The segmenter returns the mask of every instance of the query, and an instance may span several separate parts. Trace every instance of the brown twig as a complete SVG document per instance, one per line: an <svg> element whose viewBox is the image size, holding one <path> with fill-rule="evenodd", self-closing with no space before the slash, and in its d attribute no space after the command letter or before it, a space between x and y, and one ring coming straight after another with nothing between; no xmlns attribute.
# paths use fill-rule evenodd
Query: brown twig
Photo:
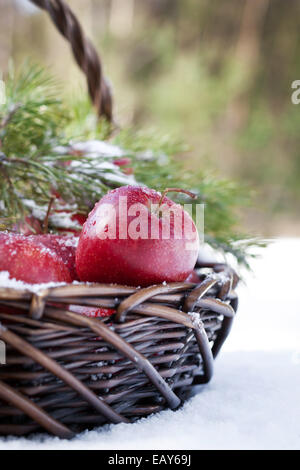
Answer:
<svg viewBox="0 0 300 470"><path fill-rule="evenodd" d="M7 158L5 154L1 152L0 155L0 170L3 176L7 182L11 191L14 192L13 184L12 183L9 175L5 166L5 162L7 161Z"/></svg>
<svg viewBox="0 0 300 470"><path fill-rule="evenodd" d="M16 103L13 107L8 113L2 120L0 123L0 129L4 129L8 124L11 120L14 115L21 106L21 104L20 103Z"/></svg>
<svg viewBox="0 0 300 470"><path fill-rule="evenodd" d="M173 192L182 193L187 195L194 199L195 197L196 199L197 195L187 190L186 190L179 188L166 188L163 192L159 202L158 210L160 208L164 198L168 192Z"/></svg>
<svg viewBox="0 0 300 470"><path fill-rule="evenodd" d="M49 216L51 211L52 206L55 199L55 196L51 196L51 197L48 204L47 212L45 218L43 222L43 232L45 235L48 231Z"/></svg>

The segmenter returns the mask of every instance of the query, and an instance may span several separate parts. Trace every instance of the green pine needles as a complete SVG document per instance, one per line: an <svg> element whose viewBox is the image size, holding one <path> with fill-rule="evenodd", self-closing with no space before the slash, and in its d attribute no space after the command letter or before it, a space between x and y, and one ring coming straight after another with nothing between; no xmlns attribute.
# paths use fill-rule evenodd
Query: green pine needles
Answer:
<svg viewBox="0 0 300 470"><path fill-rule="evenodd" d="M182 161L174 156L182 151L182 146L170 138L161 138L155 133L143 133L130 130L121 131L110 142L120 148L112 147L110 153L102 152L95 156L94 152L76 151L70 142L83 141L93 139L106 140L109 135L109 125L104 121L97 122L87 101L82 100L69 106L59 98L59 88L47 71L35 65L27 64L17 74L12 68L6 81L6 103L0 106L0 224L2 229L11 227L17 220L22 220L34 210L36 214L45 214L51 195L58 193L65 202L64 210L68 209L71 213L86 212L109 190L121 185L132 184L133 176L127 175L113 164L113 160L119 157L122 148L122 157L129 157L134 171L134 177L137 182L161 191L167 187L179 187L195 192L198 198L192 203L205 203L205 233L206 241L225 254L230 253L242 264L248 264L249 248L261 243L256 240L251 240L238 230L239 219L237 215L240 207L248 203L246 191L233 182L219 179L202 169L195 172L189 172L183 169ZM50 227L55 233L58 225L59 213L52 221ZM170 193L168 196L178 201L186 201L182 195Z"/></svg>

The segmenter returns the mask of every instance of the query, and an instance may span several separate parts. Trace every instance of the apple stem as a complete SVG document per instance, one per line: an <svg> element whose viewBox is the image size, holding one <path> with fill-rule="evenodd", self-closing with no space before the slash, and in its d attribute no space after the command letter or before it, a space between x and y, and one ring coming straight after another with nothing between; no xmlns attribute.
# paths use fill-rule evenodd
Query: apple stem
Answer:
<svg viewBox="0 0 300 470"><path fill-rule="evenodd" d="M51 197L48 204L47 212L45 218L43 222L43 233L46 234L48 233L48 227L49 217L53 203L55 199L55 196L51 196Z"/></svg>
<svg viewBox="0 0 300 470"><path fill-rule="evenodd" d="M173 192L182 193L187 195L194 199L195 197L196 199L197 195L187 190L186 190L179 188L166 188L163 192L160 199L158 209L159 210L162 204L164 198L168 192Z"/></svg>

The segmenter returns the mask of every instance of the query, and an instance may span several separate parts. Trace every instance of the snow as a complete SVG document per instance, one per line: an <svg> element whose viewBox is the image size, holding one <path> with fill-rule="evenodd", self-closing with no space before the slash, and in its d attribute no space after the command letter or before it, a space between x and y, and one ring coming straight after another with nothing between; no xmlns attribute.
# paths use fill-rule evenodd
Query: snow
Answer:
<svg viewBox="0 0 300 470"><path fill-rule="evenodd" d="M203 328L203 323L200 318L200 314L196 312L187 312L188 314L191 318L192 324L197 327L202 328Z"/></svg>
<svg viewBox="0 0 300 470"><path fill-rule="evenodd" d="M55 438L10 438L0 440L0 449L300 449L300 407L299 402L300 380L300 320L299 283L300 239L282 239L271 244L264 252L262 258L253 262L253 269L256 275L247 274L246 278L247 286L239 287L240 305L233 329L215 364L215 374L210 384L199 387L198 392L177 412L165 411L133 424L112 425L82 434L71 441L66 441Z"/></svg>
<svg viewBox="0 0 300 470"><path fill-rule="evenodd" d="M66 284L61 282L60 283L56 282L43 283L37 284L28 284L20 280L16 280L15 278L10 278L10 275L8 271L0 271L0 287L11 288L21 290L27 290L31 292L37 293L41 290L49 288L62 286ZM74 281L73 283L75 284L79 283Z"/></svg>
<svg viewBox="0 0 300 470"><path fill-rule="evenodd" d="M78 142L71 144L71 148L76 151L78 151L88 155L97 157L101 156L112 157L120 157L124 155L124 151L119 147L104 141L96 140L92 140L85 142Z"/></svg>
<svg viewBox="0 0 300 470"><path fill-rule="evenodd" d="M55 206L55 211L49 215L49 220L54 226L66 229L75 229L80 230L81 226L76 222L71 219L72 215L78 211L78 208L76 204L71 205L66 203L62 200L56 199ZM31 211L33 216L42 222L45 218L48 210L48 205L38 205L35 201L28 199L23 199L24 205L28 207Z"/></svg>
<svg viewBox="0 0 300 470"><path fill-rule="evenodd" d="M120 185L138 185L138 184L133 175L125 175L117 166L110 162L103 162L98 155L98 159L96 158L91 162L83 162L79 160L73 160L70 164L69 168L78 169L80 170L80 173L73 173L72 177L78 180L81 178L81 174L92 176L96 173L98 177L106 181ZM96 178L95 183L95 188L97 188L98 183Z"/></svg>
<svg viewBox="0 0 300 470"><path fill-rule="evenodd" d="M49 221L56 227L62 228L66 230L69 229L81 230L81 225L75 221L74 222L71 218L73 214L70 212L53 212L53 213L49 215Z"/></svg>
<svg viewBox="0 0 300 470"><path fill-rule="evenodd" d="M78 245L79 240L79 236L72 236L74 237L69 236L71 237L67 237L60 239L61 238L57 238L57 242L60 246L65 247L75 247L75 249Z"/></svg>

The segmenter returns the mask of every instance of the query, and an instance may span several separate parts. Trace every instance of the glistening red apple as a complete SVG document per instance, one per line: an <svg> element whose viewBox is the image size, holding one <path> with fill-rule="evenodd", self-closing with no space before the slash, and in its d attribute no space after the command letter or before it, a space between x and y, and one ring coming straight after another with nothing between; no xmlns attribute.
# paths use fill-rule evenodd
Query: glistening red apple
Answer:
<svg viewBox="0 0 300 470"><path fill-rule="evenodd" d="M55 252L62 260L68 269L72 280L79 280L76 270L75 265L75 255L76 249L78 242L78 237L72 236L67 236L52 234L43 234L41 235L33 235L28 237L32 242L36 242L40 243L47 248Z"/></svg>
<svg viewBox="0 0 300 470"><path fill-rule="evenodd" d="M81 315L93 318L104 318L109 317L117 312L116 311L115 309L98 307L94 307L75 305L71 304L68 306L68 310L75 313L81 314Z"/></svg>
<svg viewBox="0 0 300 470"><path fill-rule="evenodd" d="M62 259L55 251L50 249L40 242L34 239L35 236L27 236L5 232L0 232L0 271L9 271L10 277L32 284L37 283L62 282L71 283L72 279L68 268L65 264Z"/></svg>
<svg viewBox="0 0 300 470"><path fill-rule="evenodd" d="M201 280L195 270L193 270L186 279L185 281L190 283L194 283L198 284L201 283Z"/></svg>
<svg viewBox="0 0 300 470"><path fill-rule="evenodd" d="M145 187L125 186L111 191L99 201L89 215L81 233L76 253L76 269L80 280L143 286L164 282L184 281L193 269L197 259L199 244L199 240L197 230L189 214L184 211L182 207L157 191Z"/></svg>
<svg viewBox="0 0 300 470"><path fill-rule="evenodd" d="M43 233L43 231L41 223L37 218L32 215L28 215L30 216L25 216L23 220L16 223L13 227L13 231L20 233L24 235L41 234Z"/></svg>

